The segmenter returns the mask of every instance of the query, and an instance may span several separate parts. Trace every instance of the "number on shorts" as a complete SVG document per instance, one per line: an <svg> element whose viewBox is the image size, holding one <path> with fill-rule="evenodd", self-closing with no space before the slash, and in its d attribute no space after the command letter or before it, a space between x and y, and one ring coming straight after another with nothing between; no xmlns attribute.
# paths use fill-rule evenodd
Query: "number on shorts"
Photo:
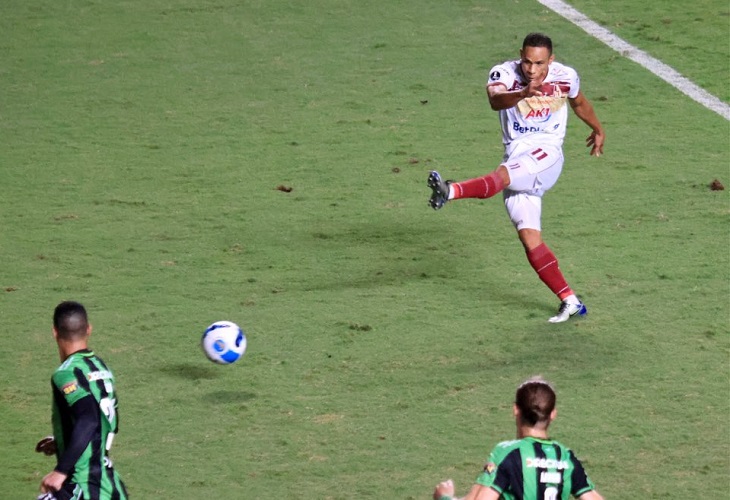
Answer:
<svg viewBox="0 0 730 500"><path fill-rule="evenodd" d="M542 148L538 148L530 153L531 157L532 155L536 161L539 161L544 159L548 157L548 153L542 150Z"/></svg>

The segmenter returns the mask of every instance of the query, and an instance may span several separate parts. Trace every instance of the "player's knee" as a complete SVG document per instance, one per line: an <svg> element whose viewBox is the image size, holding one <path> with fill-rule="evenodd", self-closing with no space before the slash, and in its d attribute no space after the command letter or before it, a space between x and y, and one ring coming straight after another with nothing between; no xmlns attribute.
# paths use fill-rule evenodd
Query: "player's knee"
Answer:
<svg viewBox="0 0 730 500"><path fill-rule="evenodd" d="M541 236L541 232L537 230L533 229L522 229L518 231L519 238L526 252L528 252L540 246L543 242Z"/></svg>
<svg viewBox="0 0 730 500"><path fill-rule="evenodd" d="M504 187L508 187L510 185L511 181L508 169L505 165L501 165L496 170L497 174L501 179Z"/></svg>

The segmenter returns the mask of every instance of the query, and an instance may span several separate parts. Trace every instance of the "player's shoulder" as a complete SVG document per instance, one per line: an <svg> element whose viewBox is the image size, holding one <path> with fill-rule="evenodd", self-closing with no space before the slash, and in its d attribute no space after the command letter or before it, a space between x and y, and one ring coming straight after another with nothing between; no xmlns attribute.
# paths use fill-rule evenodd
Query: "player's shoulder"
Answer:
<svg viewBox="0 0 730 500"><path fill-rule="evenodd" d="M500 464L515 454L520 455L520 446L521 440L508 440L497 443L490 453L489 464Z"/></svg>
<svg viewBox="0 0 730 500"><path fill-rule="evenodd" d="M62 371L70 369L78 365L85 365L85 358L95 357L93 352L85 349L73 353L68 356L61 364L57 369L57 371Z"/></svg>
<svg viewBox="0 0 730 500"><path fill-rule="evenodd" d="M53 373L51 379L53 385L67 396L74 392L79 388L78 372L79 366L73 361L75 360L69 358L62 363Z"/></svg>
<svg viewBox="0 0 730 500"><path fill-rule="evenodd" d="M574 79L578 77L577 71L573 68L559 62L553 61L550 65L549 69L548 78L552 80L565 80Z"/></svg>
<svg viewBox="0 0 730 500"><path fill-rule="evenodd" d="M519 64L519 60L514 61L506 61L498 64L492 67L489 72L489 83L497 82L501 82L515 78Z"/></svg>
<svg viewBox="0 0 730 500"><path fill-rule="evenodd" d="M545 441L552 446L557 447L561 450L561 454L563 454L567 457L569 457L572 459L576 458L575 454L571 448L563 443L553 439Z"/></svg>
<svg viewBox="0 0 730 500"><path fill-rule="evenodd" d="M521 440L506 440L501 442L500 442L494 447L494 451L497 452L506 453L514 449L519 447Z"/></svg>
<svg viewBox="0 0 730 500"><path fill-rule="evenodd" d="M511 447L519 443L521 441L519 440L504 440L506 441L499 442L496 446L496 447L503 448Z"/></svg>
<svg viewBox="0 0 730 500"><path fill-rule="evenodd" d="M547 442L551 444L552 445L560 447L564 449L568 449L570 448L563 443L563 442L553 439L549 439L544 441Z"/></svg>
<svg viewBox="0 0 730 500"><path fill-rule="evenodd" d="M93 365L90 365L86 360L96 358L93 352L88 350L84 350L72 354L65 359L56 369L53 375L53 379L63 379L69 376L74 376L79 371L83 373L91 370Z"/></svg>

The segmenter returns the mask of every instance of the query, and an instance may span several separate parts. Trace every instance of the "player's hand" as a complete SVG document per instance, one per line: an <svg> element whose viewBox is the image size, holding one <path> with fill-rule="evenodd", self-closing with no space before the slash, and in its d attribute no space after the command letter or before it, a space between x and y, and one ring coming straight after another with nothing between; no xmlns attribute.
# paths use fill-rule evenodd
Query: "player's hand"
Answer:
<svg viewBox="0 0 730 500"><path fill-rule="evenodd" d="M446 496L453 497L455 493L455 489L453 481L449 479L438 484L435 489L433 495L434 500L439 500L442 496Z"/></svg>
<svg viewBox="0 0 730 500"><path fill-rule="evenodd" d="M603 132L598 133L594 131L586 138L586 146L591 148L590 155L598 157L603 154L603 147L605 139Z"/></svg>
<svg viewBox="0 0 730 500"><path fill-rule="evenodd" d="M68 476L55 470L48 474L44 477L41 483L40 488L41 493L55 492L61 489Z"/></svg>
<svg viewBox="0 0 730 500"><path fill-rule="evenodd" d="M543 80L531 80L526 87L521 90L521 95L525 98L535 96L542 96L543 94L542 90Z"/></svg>
<svg viewBox="0 0 730 500"><path fill-rule="evenodd" d="M53 436L47 436L42 439L36 444L35 451L43 454L47 456L52 455L56 453L56 444L55 440Z"/></svg>

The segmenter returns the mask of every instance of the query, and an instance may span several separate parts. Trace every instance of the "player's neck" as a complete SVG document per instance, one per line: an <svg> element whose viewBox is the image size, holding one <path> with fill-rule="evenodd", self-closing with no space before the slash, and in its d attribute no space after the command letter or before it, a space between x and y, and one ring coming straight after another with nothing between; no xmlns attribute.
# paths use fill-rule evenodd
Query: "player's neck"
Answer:
<svg viewBox="0 0 730 500"><path fill-rule="evenodd" d="M547 428L539 428L522 426L518 428L517 435L519 439L530 437L541 439L549 439Z"/></svg>
<svg viewBox="0 0 730 500"><path fill-rule="evenodd" d="M87 341L74 341L58 342L58 349L61 362L65 361L66 359L74 353L83 350L88 349Z"/></svg>

